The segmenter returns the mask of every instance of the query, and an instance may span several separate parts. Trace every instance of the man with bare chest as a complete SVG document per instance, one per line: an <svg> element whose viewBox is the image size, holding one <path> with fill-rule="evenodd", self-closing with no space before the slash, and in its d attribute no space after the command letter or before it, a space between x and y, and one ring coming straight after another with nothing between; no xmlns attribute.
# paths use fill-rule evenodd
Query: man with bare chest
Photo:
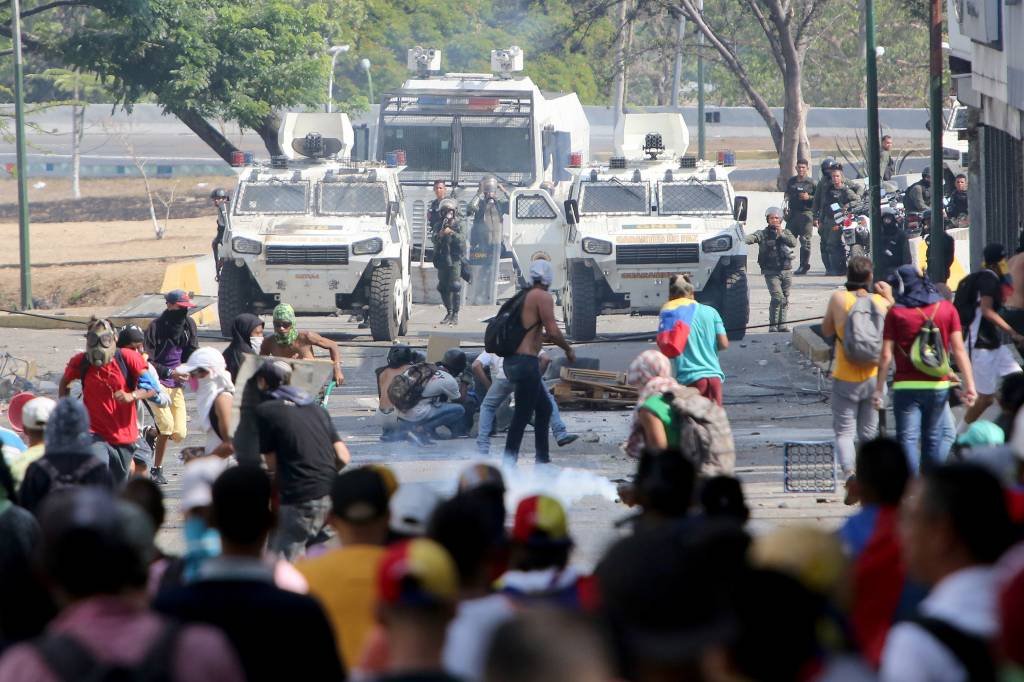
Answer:
<svg viewBox="0 0 1024 682"><path fill-rule="evenodd" d="M504 371L507 379L514 384L515 408L505 447L504 460L506 464L514 464L518 459L518 454L526 426L533 415L534 419L536 463L550 463L548 440L550 419L552 411L551 404L544 394L547 390L542 381L538 357L543 343L547 342L562 347L570 364L576 360L575 353L558 328L554 313L554 301L548 289L553 279L553 268L548 260L538 259L531 263L529 274L532 285L525 297L521 311L523 327L526 333L515 354L504 359Z"/></svg>
<svg viewBox="0 0 1024 682"><path fill-rule="evenodd" d="M1015 332L1024 334L1024 250L1011 257L1007 264L1012 287L1012 291L1006 296L1001 314L1002 318L1006 321Z"/></svg>
<svg viewBox="0 0 1024 682"><path fill-rule="evenodd" d="M287 304L280 304L273 311L274 336L266 337L260 349L260 355L294 359L315 360L313 348L318 347L327 350L333 364L333 378L335 385L344 385L344 376L341 369L340 353L336 343L314 332L306 331L299 332L296 328L296 318L293 308Z"/></svg>

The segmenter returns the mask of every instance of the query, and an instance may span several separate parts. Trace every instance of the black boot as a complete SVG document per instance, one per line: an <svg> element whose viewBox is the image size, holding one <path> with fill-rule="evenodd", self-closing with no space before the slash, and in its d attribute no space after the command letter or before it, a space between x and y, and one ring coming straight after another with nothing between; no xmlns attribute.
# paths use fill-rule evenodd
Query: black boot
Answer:
<svg viewBox="0 0 1024 682"><path fill-rule="evenodd" d="M793 273L796 275L805 275L810 269L810 262L811 249L801 246L800 253L800 267Z"/></svg>
<svg viewBox="0 0 1024 682"><path fill-rule="evenodd" d="M448 319L448 325L454 326L458 324L458 316L461 305L461 291L457 291L452 293L451 297L452 301L452 311Z"/></svg>
<svg viewBox="0 0 1024 682"><path fill-rule="evenodd" d="M446 314L439 324L445 325L450 321L452 314L452 305L451 301L452 297L451 292L440 291L442 302L446 310Z"/></svg>

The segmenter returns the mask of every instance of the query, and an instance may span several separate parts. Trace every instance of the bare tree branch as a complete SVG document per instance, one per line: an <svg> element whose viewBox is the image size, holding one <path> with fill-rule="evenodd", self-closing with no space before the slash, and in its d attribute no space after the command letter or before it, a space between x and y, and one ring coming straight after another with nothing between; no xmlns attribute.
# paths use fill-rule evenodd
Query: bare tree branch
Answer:
<svg viewBox="0 0 1024 682"><path fill-rule="evenodd" d="M20 15L23 19L46 11L60 7L81 6L89 3L79 0L55 0L52 2L22 11Z"/></svg>

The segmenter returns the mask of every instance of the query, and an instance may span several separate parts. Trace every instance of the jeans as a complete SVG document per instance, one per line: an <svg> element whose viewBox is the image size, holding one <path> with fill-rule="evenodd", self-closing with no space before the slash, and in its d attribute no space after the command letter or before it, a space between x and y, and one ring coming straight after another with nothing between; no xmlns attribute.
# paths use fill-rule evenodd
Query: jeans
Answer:
<svg viewBox="0 0 1024 682"><path fill-rule="evenodd" d="M512 382L504 378L499 377L494 380L488 390L480 407L477 442L478 451L483 455L489 454L489 440L494 430L494 424L498 410L512 395L515 388ZM544 391L552 407L550 422L551 432L557 440L567 435L568 430L561 418L559 410L553 395L549 391Z"/></svg>
<svg viewBox="0 0 1024 682"><path fill-rule="evenodd" d="M547 391L542 381L539 366L539 359L535 356L515 355L505 359L504 370L507 378L514 385L515 407L506 443L504 456L506 460L516 461L526 427L532 414L534 420L536 460L539 464L549 462L548 435L552 410L550 400L545 397Z"/></svg>
<svg viewBox="0 0 1024 682"><path fill-rule="evenodd" d="M911 473L916 475L919 471L940 464L943 458L943 425L945 409L947 405L948 389L894 389L893 394L893 405L898 439L906 454Z"/></svg>
<svg viewBox="0 0 1024 682"><path fill-rule="evenodd" d="M307 545L327 530L326 540L331 534L326 520L332 506L330 495L296 503L280 505L277 524L271 536L269 546L270 550L278 553L291 562L305 553Z"/></svg>
<svg viewBox="0 0 1024 682"><path fill-rule="evenodd" d="M432 407L428 416L421 420L414 422L398 420L409 429L416 429L425 433L430 437L437 437L436 428L443 426L447 427L453 435L457 435L464 419L465 411L462 405L451 403L442 403Z"/></svg>
<svg viewBox="0 0 1024 682"><path fill-rule="evenodd" d="M878 411L874 408L872 400L876 379L872 377L862 382L851 382L834 379L832 387L832 411L837 453L843 476L847 477L855 472L855 437L862 443L874 438L878 431Z"/></svg>
<svg viewBox="0 0 1024 682"><path fill-rule="evenodd" d="M952 410L947 400L944 408L942 417L940 441L939 462L945 462L956 439L956 422Z"/></svg>

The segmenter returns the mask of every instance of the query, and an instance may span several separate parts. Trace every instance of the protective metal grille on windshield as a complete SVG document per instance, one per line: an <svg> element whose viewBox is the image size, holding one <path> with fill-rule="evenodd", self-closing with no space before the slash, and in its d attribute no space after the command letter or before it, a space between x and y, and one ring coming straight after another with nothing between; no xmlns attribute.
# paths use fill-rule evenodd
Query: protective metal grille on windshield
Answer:
<svg viewBox="0 0 1024 682"><path fill-rule="evenodd" d="M276 182L274 183L243 183L235 209L235 213L240 215L261 214L306 214L308 210L309 182L292 183Z"/></svg>
<svg viewBox="0 0 1024 682"><path fill-rule="evenodd" d="M643 245L617 245L616 250L616 263L622 265L665 264L686 263L695 263L700 261L698 244L647 244Z"/></svg>
<svg viewBox="0 0 1024 682"><path fill-rule="evenodd" d="M296 245L269 245L266 250L266 261L268 265L346 265L349 261L348 245L316 246Z"/></svg>
<svg viewBox="0 0 1024 682"><path fill-rule="evenodd" d="M556 215L554 211L542 195L523 195L516 198L516 215L517 219L554 219Z"/></svg>
<svg viewBox="0 0 1024 682"><path fill-rule="evenodd" d="M660 183L660 192L659 213L663 215L678 214L729 213L730 209L727 199L724 186L719 184L679 183Z"/></svg>
<svg viewBox="0 0 1024 682"><path fill-rule="evenodd" d="M580 204L580 213L585 214L650 214L650 189L648 183L623 183L601 184L586 183L583 187Z"/></svg>
<svg viewBox="0 0 1024 682"><path fill-rule="evenodd" d="M387 197L384 183L322 183L320 187L319 212L326 215L352 215L385 216L387 208Z"/></svg>

